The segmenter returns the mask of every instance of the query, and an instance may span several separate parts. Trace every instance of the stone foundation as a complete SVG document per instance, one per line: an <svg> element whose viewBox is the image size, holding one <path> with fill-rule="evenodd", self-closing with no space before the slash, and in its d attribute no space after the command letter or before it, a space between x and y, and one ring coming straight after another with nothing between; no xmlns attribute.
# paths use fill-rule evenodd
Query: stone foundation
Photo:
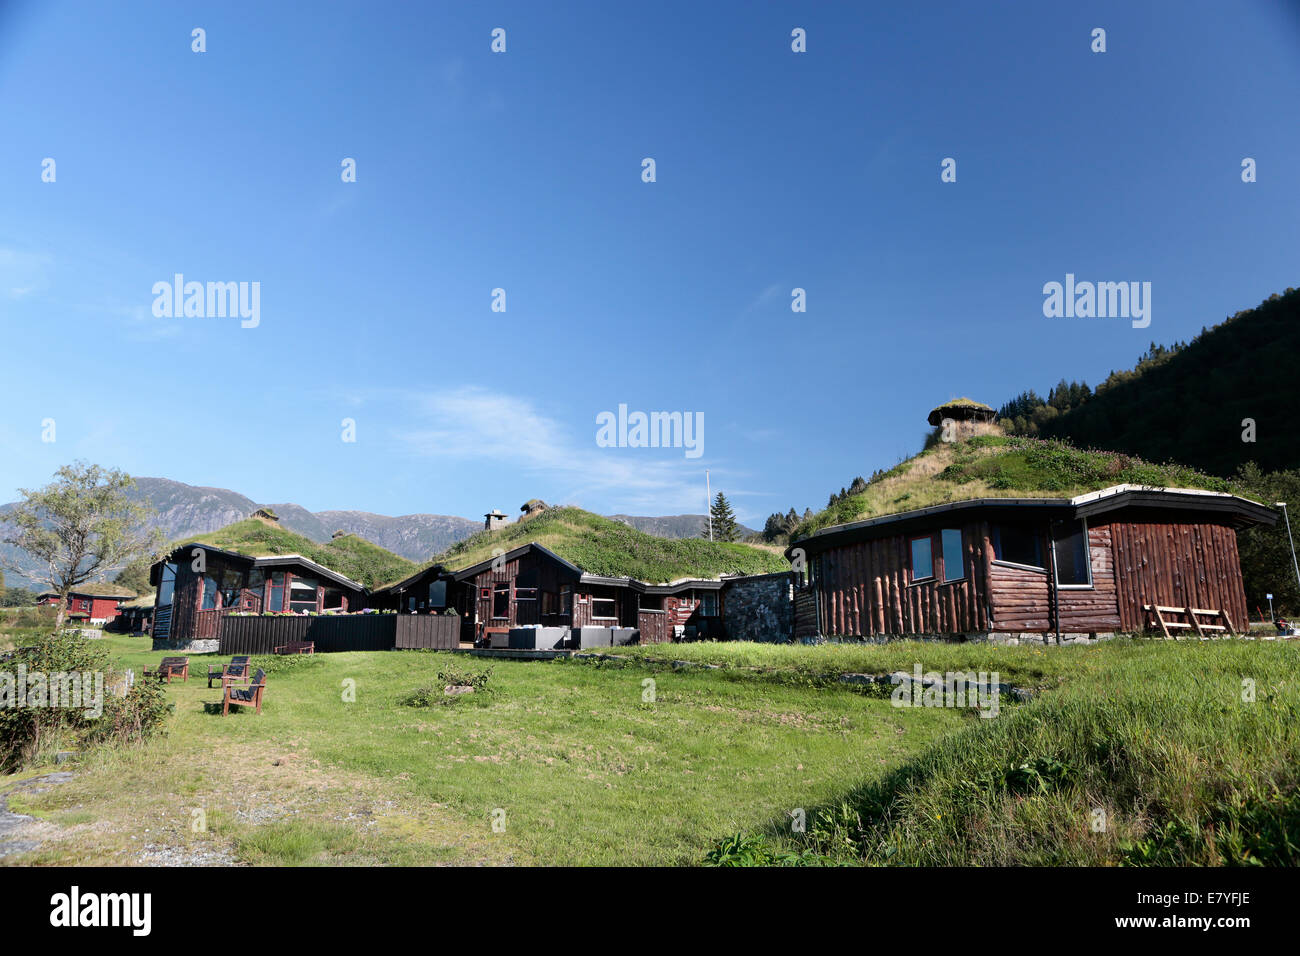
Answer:
<svg viewBox="0 0 1300 956"><path fill-rule="evenodd" d="M187 641L179 640L165 640L155 639L152 643L152 651L166 651L187 652L197 654L219 652L219 639L207 639Z"/></svg>

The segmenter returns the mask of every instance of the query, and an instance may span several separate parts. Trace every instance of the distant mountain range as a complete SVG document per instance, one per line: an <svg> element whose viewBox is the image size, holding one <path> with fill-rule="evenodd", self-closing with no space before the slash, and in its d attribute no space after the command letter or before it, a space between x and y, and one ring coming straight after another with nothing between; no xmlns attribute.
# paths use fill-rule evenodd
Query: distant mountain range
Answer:
<svg viewBox="0 0 1300 956"><path fill-rule="evenodd" d="M423 562L484 527L481 520L446 515L422 514L387 516L361 511L330 511L312 512L294 503L260 503L229 489L195 486L163 478L137 477L133 498L148 501L158 515L150 527L159 527L169 540L210 533L246 518L261 507L273 510L284 527L318 542L328 542L336 530L355 534L412 561ZM704 515L650 516L615 515L610 517L656 536L674 538L696 537L705 520ZM17 562L24 571L37 568L22 554L0 545L0 554ZM11 587L35 583L34 579L23 581L20 574L9 571L7 582ZM11 508L11 504L0 506L0 515Z"/></svg>
<svg viewBox="0 0 1300 956"><path fill-rule="evenodd" d="M677 539L701 536L708 516L702 514L688 514L669 516L634 516L621 514L607 516L653 536ZM741 538L757 532L742 525L737 525Z"/></svg>

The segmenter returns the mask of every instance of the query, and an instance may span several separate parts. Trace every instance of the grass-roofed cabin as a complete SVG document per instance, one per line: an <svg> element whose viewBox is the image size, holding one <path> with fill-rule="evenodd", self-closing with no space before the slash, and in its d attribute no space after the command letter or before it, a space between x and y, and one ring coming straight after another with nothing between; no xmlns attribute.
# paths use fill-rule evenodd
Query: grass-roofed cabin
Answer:
<svg viewBox="0 0 1300 956"><path fill-rule="evenodd" d="M235 611L254 613L281 612L293 613L335 611L342 613L365 608L367 592L363 585L298 554L255 557L197 542L181 545L151 568L150 581L157 589L152 636L155 642L177 647L187 647L192 641L213 639L217 633L218 616Z"/></svg>
<svg viewBox="0 0 1300 956"><path fill-rule="evenodd" d="M794 542L786 553L801 571L795 592L795 635L870 638L916 635L1066 638L1140 630L1148 623L1144 604L1223 611L1236 628L1246 627L1247 609L1237 548L1236 529L1256 523L1274 524L1277 514L1261 504L1224 493L1121 485L1071 498L987 498L957 502L829 527Z"/></svg>
<svg viewBox="0 0 1300 956"><path fill-rule="evenodd" d="M400 582L377 590L372 596L374 606L406 613L444 614L453 609L461 618L461 641L468 642L506 633L513 627L537 625L548 627L619 627L640 628L642 642L667 641L676 636L722 636L721 581L693 579L653 585L628 577L610 577L591 574L536 542L530 542L455 572L435 564Z"/></svg>

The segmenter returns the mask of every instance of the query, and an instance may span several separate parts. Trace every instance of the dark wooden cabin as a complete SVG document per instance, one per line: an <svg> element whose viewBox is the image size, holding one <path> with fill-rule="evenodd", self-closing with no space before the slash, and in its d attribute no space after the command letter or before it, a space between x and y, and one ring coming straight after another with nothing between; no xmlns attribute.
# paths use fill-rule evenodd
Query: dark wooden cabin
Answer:
<svg viewBox="0 0 1300 956"><path fill-rule="evenodd" d="M461 618L461 640L467 643L514 627L532 625L568 627L596 626L641 628L643 641L655 642L684 637L722 636L721 581L693 580L654 585L624 577L608 577L590 574L534 541L455 573L434 565L402 581L374 592L372 605L405 613L445 613L454 608Z"/></svg>
<svg viewBox="0 0 1300 956"><path fill-rule="evenodd" d="M150 581L157 589L152 636L155 641L184 645L194 640L212 639L217 633L217 619L221 614L242 611L253 613L277 612L290 613L336 611L342 613L365 608L367 592L364 586L298 554L254 557L196 542L180 546L151 568Z"/></svg>
<svg viewBox="0 0 1300 956"><path fill-rule="evenodd" d="M1221 610L1238 629L1246 626L1247 610L1235 530L1256 523L1274 524L1277 514L1259 503L1221 493L1122 485L1070 499L978 499L911 511L828 528L793 543L786 553L802 569L795 591L795 638L930 635L1092 635L1140 630L1148 623L1144 605Z"/></svg>

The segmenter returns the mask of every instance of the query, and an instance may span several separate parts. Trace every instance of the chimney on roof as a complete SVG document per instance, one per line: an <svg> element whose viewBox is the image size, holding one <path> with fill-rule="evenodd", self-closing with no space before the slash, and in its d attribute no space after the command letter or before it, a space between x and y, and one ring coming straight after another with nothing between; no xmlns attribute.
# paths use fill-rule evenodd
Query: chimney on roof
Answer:
<svg viewBox="0 0 1300 956"><path fill-rule="evenodd" d="M492 511L485 513L485 530L493 530L503 526L506 522L506 515L498 509L493 509Z"/></svg>

